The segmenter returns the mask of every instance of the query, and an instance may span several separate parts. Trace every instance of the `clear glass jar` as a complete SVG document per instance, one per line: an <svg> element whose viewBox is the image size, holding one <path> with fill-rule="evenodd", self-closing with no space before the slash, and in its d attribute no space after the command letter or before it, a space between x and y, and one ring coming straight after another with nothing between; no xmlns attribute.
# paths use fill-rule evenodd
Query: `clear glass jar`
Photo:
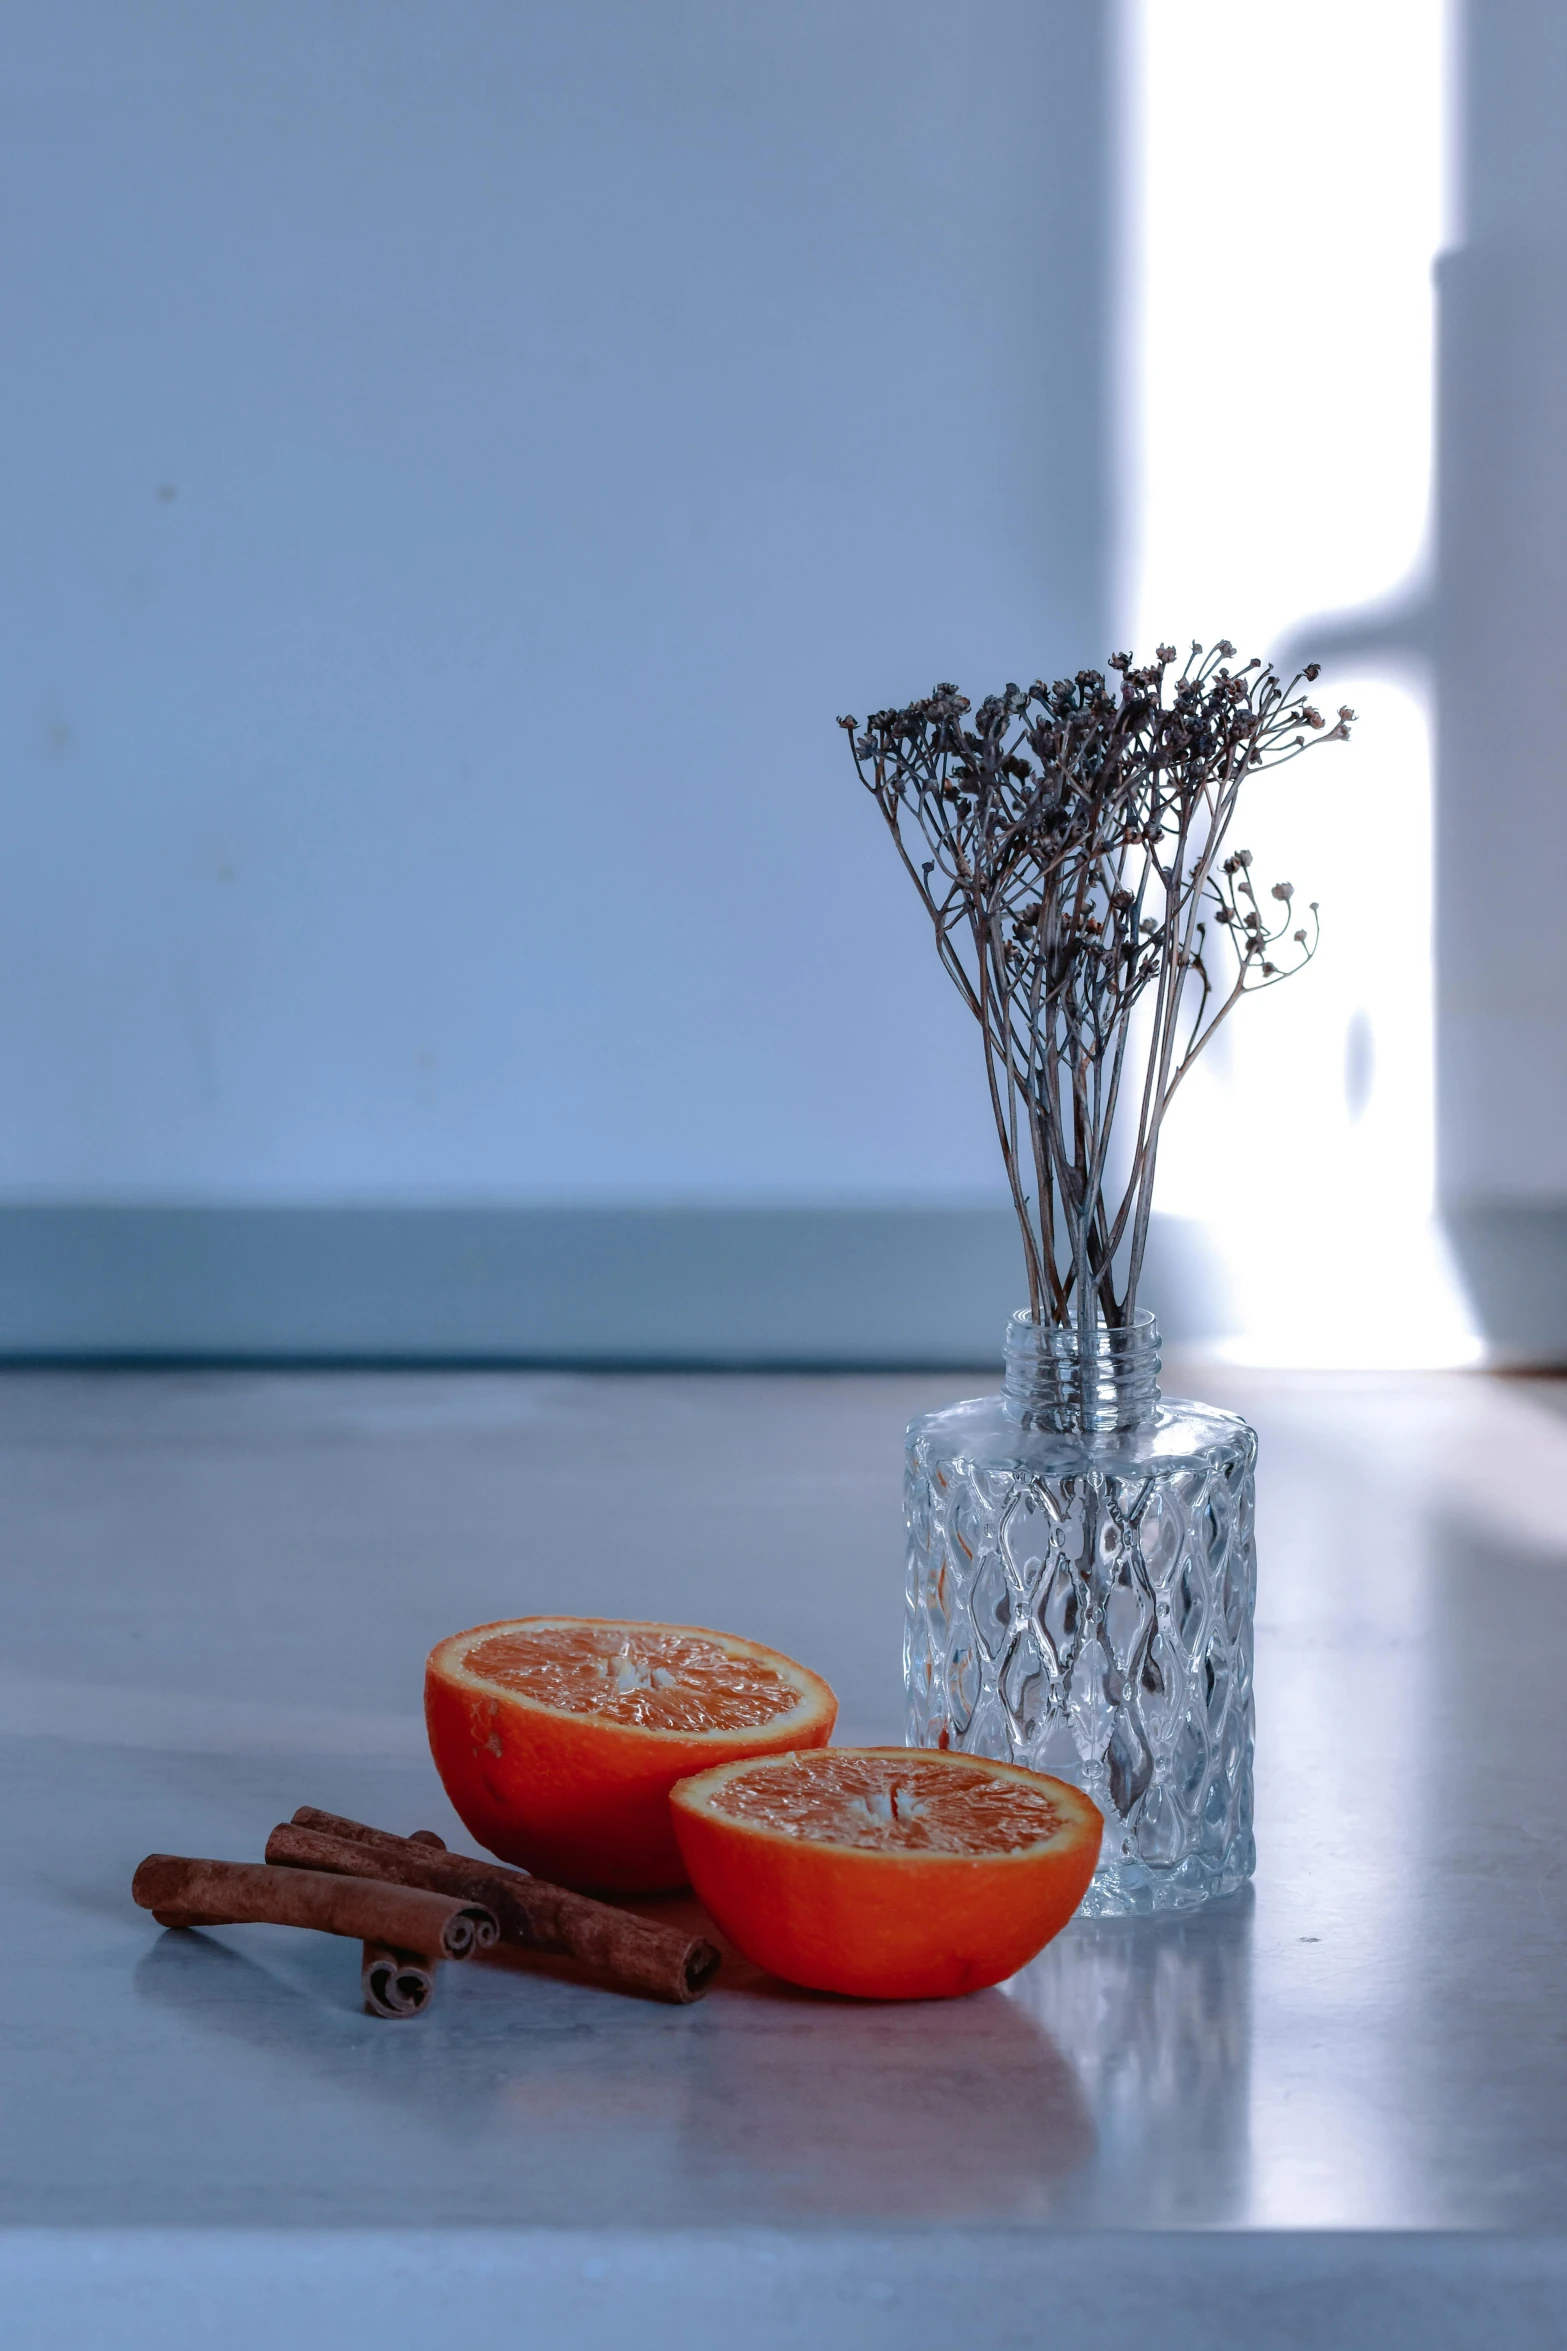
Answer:
<svg viewBox="0 0 1567 2351"><path fill-rule="evenodd" d="M1008 1326L1004 1391L919 1417L908 1427L905 1487L908 1545L905 1663L908 1743L996 1756L1054 1774L1084 1788L1106 1817L1101 1861L1084 1908L1091 1915L1189 1908L1240 1887L1253 1872L1254 1433L1241 1418L1196 1403L1160 1398L1158 1325L1144 1312L1125 1330L1043 1326L1021 1312Z"/></svg>

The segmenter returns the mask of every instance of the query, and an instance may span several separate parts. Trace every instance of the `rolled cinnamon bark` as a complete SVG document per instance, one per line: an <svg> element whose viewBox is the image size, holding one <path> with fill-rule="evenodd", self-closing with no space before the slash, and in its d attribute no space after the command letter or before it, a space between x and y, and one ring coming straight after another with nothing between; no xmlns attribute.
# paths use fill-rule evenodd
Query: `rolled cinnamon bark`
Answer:
<svg viewBox="0 0 1567 2351"><path fill-rule="evenodd" d="M404 1951L460 1960L494 1944L499 1930L494 1913L475 1900L379 1879L370 1881L322 1871L154 1854L143 1860L133 1877L132 1898L165 1926L268 1923L313 1929Z"/></svg>
<svg viewBox="0 0 1567 2351"><path fill-rule="evenodd" d="M379 2018L405 2020L421 2014L433 1998L437 1963L428 1956L397 1950L368 1940L362 1950L362 1986L366 2013Z"/></svg>
<svg viewBox="0 0 1567 2351"><path fill-rule="evenodd" d="M267 1859L319 1870L340 1869L465 1896L488 1907L498 1919L502 1940L524 1948L571 1957L615 1987L684 2005L704 1995L717 1971L721 1956L713 1945L492 1861L451 1853L426 1842L429 1831L409 1839L311 1807L299 1807L291 1822L274 1830L266 1846Z"/></svg>

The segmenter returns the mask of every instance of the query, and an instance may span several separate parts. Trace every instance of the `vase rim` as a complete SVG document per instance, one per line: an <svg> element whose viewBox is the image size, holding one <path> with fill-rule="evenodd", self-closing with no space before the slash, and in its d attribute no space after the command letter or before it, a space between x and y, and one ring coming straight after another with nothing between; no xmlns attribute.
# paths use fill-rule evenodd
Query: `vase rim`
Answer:
<svg viewBox="0 0 1567 2351"><path fill-rule="evenodd" d="M1093 1337L1103 1340L1148 1336L1159 1338L1157 1319L1152 1309L1137 1308L1127 1323L1112 1326L1098 1319L1090 1328ZM1082 1326L1074 1319L1059 1321L1043 1321L1025 1307L1014 1311L1009 1320L1009 1329L1080 1338Z"/></svg>
<svg viewBox="0 0 1567 2351"><path fill-rule="evenodd" d="M1041 1323L1027 1309L1013 1313L1006 1332L1003 1402L1008 1413L1026 1426L1092 1434L1117 1434L1148 1424L1158 1412L1161 1337L1153 1312L1139 1308L1124 1327L1096 1323L1085 1335L1076 1323Z"/></svg>

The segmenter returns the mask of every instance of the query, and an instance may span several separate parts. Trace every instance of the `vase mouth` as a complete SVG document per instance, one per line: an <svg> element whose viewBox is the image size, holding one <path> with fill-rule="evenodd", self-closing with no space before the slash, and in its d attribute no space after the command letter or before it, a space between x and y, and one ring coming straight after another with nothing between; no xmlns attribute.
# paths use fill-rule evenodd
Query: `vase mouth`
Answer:
<svg viewBox="0 0 1567 2351"><path fill-rule="evenodd" d="M1026 1308L1011 1315L1006 1334L1003 1402L1008 1413L1025 1426L1104 1434L1136 1428L1151 1420L1159 1404L1160 1336L1157 1320L1149 1310L1138 1310L1125 1326L1041 1323Z"/></svg>

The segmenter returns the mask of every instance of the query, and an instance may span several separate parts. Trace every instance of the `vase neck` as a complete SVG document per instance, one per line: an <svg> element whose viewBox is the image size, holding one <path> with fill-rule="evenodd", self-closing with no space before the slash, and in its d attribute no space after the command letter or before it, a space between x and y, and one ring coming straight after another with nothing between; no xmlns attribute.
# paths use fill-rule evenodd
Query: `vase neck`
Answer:
<svg viewBox="0 0 1567 2351"><path fill-rule="evenodd" d="M1006 1331L1004 1401L1006 1411L1025 1426L1105 1434L1137 1428L1151 1422L1159 1402L1160 1344L1158 1326L1151 1312L1139 1312L1124 1329L1094 1325L1084 1334L1077 1325L1043 1325L1022 1311L1013 1315Z"/></svg>

